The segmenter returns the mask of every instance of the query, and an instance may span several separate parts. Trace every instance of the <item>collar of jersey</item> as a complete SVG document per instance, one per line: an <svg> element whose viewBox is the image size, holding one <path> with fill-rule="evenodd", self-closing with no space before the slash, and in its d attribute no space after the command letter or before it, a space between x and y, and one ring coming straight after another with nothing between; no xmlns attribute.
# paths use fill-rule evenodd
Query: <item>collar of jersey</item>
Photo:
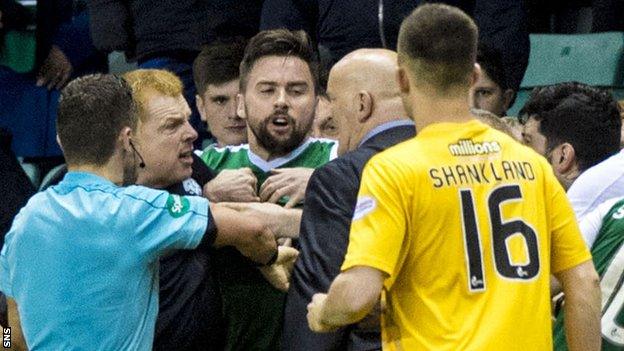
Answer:
<svg viewBox="0 0 624 351"><path fill-rule="evenodd" d="M447 122L443 122L431 124L422 129L417 132L417 137L438 137L443 133L455 132L463 130L468 128L472 129L487 128L487 126L478 120L474 119L466 122L459 123Z"/></svg>
<svg viewBox="0 0 624 351"><path fill-rule="evenodd" d="M251 148L247 149L249 161L259 168L264 172L267 172L273 169L278 168L294 159L302 153L307 147L310 143L312 139L307 138L305 142L295 149L288 154L284 156L268 161L265 160L251 151Z"/></svg>
<svg viewBox="0 0 624 351"><path fill-rule="evenodd" d="M63 180L60 184L68 185L81 184L101 184L117 186L109 180L93 173L80 171L70 171L64 176Z"/></svg>

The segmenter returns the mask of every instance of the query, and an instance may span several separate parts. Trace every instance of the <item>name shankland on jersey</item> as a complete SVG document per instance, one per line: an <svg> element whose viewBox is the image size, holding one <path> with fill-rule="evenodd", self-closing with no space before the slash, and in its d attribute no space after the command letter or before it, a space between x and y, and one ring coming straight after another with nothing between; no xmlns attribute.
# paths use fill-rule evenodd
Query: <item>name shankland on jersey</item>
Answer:
<svg viewBox="0 0 624 351"><path fill-rule="evenodd" d="M460 139L456 143L448 145L450 153L454 156L467 156L480 155L500 152L501 150L500 144L496 141L491 141L475 142L471 139Z"/></svg>

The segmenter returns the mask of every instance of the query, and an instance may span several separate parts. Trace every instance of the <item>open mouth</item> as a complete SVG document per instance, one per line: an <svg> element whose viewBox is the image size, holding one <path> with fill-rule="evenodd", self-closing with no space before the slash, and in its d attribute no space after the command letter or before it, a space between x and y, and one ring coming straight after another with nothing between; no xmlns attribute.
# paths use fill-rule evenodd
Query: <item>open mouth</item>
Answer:
<svg viewBox="0 0 624 351"><path fill-rule="evenodd" d="M287 115L279 115L271 117L269 124L271 128L272 129L278 132L285 132L289 131L292 124L292 119Z"/></svg>
<svg viewBox="0 0 624 351"><path fill-rule="evenodd" d="M185 152L179 154L179 158L183 160L188 162L189 160L192 164L193 159L192 156L192 150Z"/></svg>
<svg viewBox="0 0 624 351"><path fill-rule="evenodd" d="M280 127L287 126L289 123L287 117L276 117L272 119L272 123L276 126Z"/></svg>

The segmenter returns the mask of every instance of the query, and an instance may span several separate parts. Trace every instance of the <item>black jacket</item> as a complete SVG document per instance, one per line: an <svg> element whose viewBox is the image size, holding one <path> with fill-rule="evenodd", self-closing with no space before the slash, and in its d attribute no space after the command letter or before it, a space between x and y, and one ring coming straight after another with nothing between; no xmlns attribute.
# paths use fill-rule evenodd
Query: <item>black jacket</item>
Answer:
<svg viewBox="0 0 624 351"><path fill-rule="evenodd" d="M262 9L261 29L286 28L293 30L300 29L306 30L318 44L325 48L326 60L330 66L348 53L356 49L382 47L383 42L388 49L396 50L399 27L404 18L409 15L414 8L423 2L443 2L460 8L473 17L479 28L481 41L502 52L505 71L511 87L518 89L527 67L530 48L526 16L523 1L513 0L452 0L440 1L406 0L266 0Z"/></svg>
<svg viewBox="0 0 624 351"><path fill-rule="evenodd" d="M254 35L258 30L262 0L128 0L88 0L87 4L91 20L91 31L95 45L99 49L110 52L115 50L126 51L127 55L138 60L144 60L155 57L176 55L187 52L198 52L203 44L209 43L218 38L239 35L249 37Z"/></svg>
<svg viewBox="0 0 624 351"><path fill-rule="evenodd" d="M342 329L337 332L320 334L310 331L306 318L306 307L315 293L326 292L334 279L339 273L347 249L351 220L355 207L363 169L368 160L377 153L414 136L416 131L413 126L398 126L379 133L365 142L357 149L315 170L309 181L305 196L305 205L302 217L299 241L300 254L293 272L284 315L284 328L282 336L282 351L309 350L377 350L381 348L379 331L363 331L351 326Z"/></svg>

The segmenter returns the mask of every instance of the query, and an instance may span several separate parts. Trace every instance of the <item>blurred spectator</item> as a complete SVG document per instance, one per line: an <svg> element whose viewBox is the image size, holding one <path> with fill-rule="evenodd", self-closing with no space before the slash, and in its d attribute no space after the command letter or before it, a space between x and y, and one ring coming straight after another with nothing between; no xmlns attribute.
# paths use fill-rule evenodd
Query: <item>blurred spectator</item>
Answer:
<svg viewBox="0 0 624 351"><path fill-rule="evenodd" d="M31 15L27 9L14 0L0 0L0 43L6 31L15 29L22 30L33 20Z"/></svg>
<svg viewBox="0 0 624 351"><path fill-rule="evenodd" d="M561 34L596 32L619 31L624 31L624 2L620 0L559 0L551 1L525 0L529 19L528 25L530 33L563 33Z"/></svg>
<svg viewBox="0 0 624 351"><path fill-rule="evenodd" d="M505 116L508 108L512 105L515 98L516 91L511 88L505 74L504 66L498 51L484 44L480 44L478 49L477 58L477 62L481 67L481 74L475 84L471 87L470 94L472 108L488 111L495 115L500 117Z"/></svg>
<svg viewBox="0 0 624 351"><path fill-rule="evenodd" d="M169 70L180 77L185 87L184 95L192 109L191 124L199 134L194 147L201 149L203 139L207 138L208 134L202 124L195 102L196 90L193 80L192 65L202 46L218 40L226 41L230 38L237 36L251 37L257 32L259 23L262 0L241 1L229 0L177 1L145 0L87 0L89 11L93 19L91 29L96 47L108 52L116 50L125 51L127 58L138 61L140 68L153 68Z"/></svg>
<svg viewBox="0 0 624 351"><path fill-rule="evenodd" d="M359 48L383 47L395 50L399 27L402 21L419 3L432 1L408 0L345 0L341 1L323 0L266 0L262 9L261 29L283 28L306 30L320 47L322 63L329 67L349 52ZM511 0L450 0L442 2L459 7L473 16L479 27L480 40L499 50L502 54L503 66L511 87L517 91L527 66L530 48L523 1Z"/></svg>
<svg viewBox="0 0 624 351"><path fill-rule="evenodd" d="M56 132L55 121L60 88L64 86L70 78L94 72L102 72L107 70L106 56L96 50L92 45L89 33L89 18L85 10L78 1L66 0L37 1L36 16L36 42L35 65L31 72L19 73L5 66L0 66L0 107L0 126L7 128L14 135L12 147L17 156L28 157L31 161L42 165L43 169L42 173L56 164L62 162L61 151L56 142ZM23 53L22 59L26 60L27 53ZM3 4L12 2L4 0Z"/></svg>
<svg viewBox="0 0 624 351"><path fill-rule="evenodd" d="M569 82L536 88L531 94L527 103L520 112L524 126L523 139L525 143L547 158L560 182L567 191L568 197L579 220L587 213L603 202L611 198L624 196L624 152L619 152L622 122L617 103L609 92L577 82Z"/></svg>

